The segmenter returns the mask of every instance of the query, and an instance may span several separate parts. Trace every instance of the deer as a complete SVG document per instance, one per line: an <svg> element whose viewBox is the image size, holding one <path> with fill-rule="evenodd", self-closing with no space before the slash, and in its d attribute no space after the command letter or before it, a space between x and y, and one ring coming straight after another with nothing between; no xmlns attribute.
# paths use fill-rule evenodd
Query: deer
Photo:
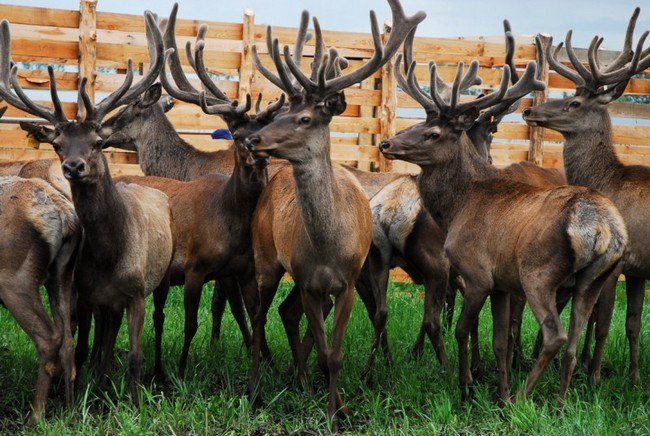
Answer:
<svg viewBox="0 0 650 436"><path fill-rule="evenodd" d="M342 342L353 304L354 286L371 245L373 224L368 199L360 184L347 170L333 165L331 161L329 124L334 116L341 114L346 108L344 89L370 76L393 56L409 31L425 18L423 11L407 18L398 0L389 0L393 18L393 30L386 44L382 44L374 11L370 15L375 52L371 59L352 73L342 74L337 49L323 50L325 43L317 40L310 76L300 69L300 58L291 56L287 45L281 54L278 40L272 38L272 29L267 27L267 41L271 40L271 56L277 71L277 76L260 62L255 44L252 53L259 71L289 96L289 109L275 118L273 122L247 138L246 144L256 157L274 157L288 160L290 165L279 170L263 191L253 217L253 247L260 302L253 329L253 358L248 391L253 394L258 381L261 342L269 308L285 270L293 277L300 294L295 310L304 310L316 345L319 367L328 379L328 415L334 431L338 431L338 415L348 412L337 388L342 362ZM323 304L330 296L334 297L334 324L330 347L324 330ZM299 354L298 373L301 379L306 380L305 360ZM293 350L298 349L299 337L297 330L288 333ZM314 26L319 27L318 20L314 18Z"/></svg>
<svg viewBox="0 0 650 436"><path fill-rule="evenodd" d="M65 389L66 406L72 409L74 401L73 384L76 376L71 323L71 307L73 303L72 276L76 253L81 234L79 221L71 202L51 185L40 179L11 176L1 176L0 181L0 203L2 207L1 219L4 230L0 239L4 249L0 251L0 304L7 308L34 344L38 357L38 373L29 422L34 423L42 419L52 381L58 370L62 370ZM40 292L41 285L46 287L52 314L51 318L44 306Z"/></svg>
<svg viewBox="0 0 650 436"><path fill-rule="evenodd" d="M197 318L202 288L205 282L215 278L234 277L234 289L241 288L248 311L254 316L257 305L257 285L255 280L253 255L251 247L251 222L258 198L267 182L266 167L269 159L264 158L254 159L243 142L250 134L271 123L284 105L284 96L263 110L259 107L255 115L249 114L252 104L250 96L242 103L230 100L217 86L206 71L203 55L207 25L202 25L199 30L194 50L192 65L206 90L210 90L210 94L191 88L180 89L167 78L166 65L180 66L177 51L170 52L161 72L162 81L171 96L200 106L205 113L222 117L235 137L233 156L236 163L232 176L216 174L187 182L155 177L127 178L130 182L156 187L169 195L172 209L174 234L177 243L171 270L171 280L173 284L184 283L185 327L184 345L179 366L179 375L184 378L191 341L197 330ZM167 25L165 35L173 35L176 13L174 8ZM155 101L160 97L160 86L156 95L150 98Z"/></svg>
<svg viewBox="0 0 650 436"><path fill-rule="evenodd" d="M636 7L629 21L623 51L608 65L603 67L598 58L598 50L604 39L597 36L591 41L588 52L588 69L577 58L571 42L572 30L567 33L565 42L567 54L573 69L557 61L557 54L563 44L559 43L554 52L549 48L546 54L550 65L557 73L572 81L576 88L574 95L525 109L522 118L531 126L538 126L558 131L564 138L563 154L565 171L569 183L596 189L608 197L619 209L627 225L630 237L622 269L626 279L627 306L626 323L626 333L630 348L629 376L633 384L638 385L640 381L638 358L638 343L646 280L650 275L650 251L647 246L647 236L648 220L645 206L650 204L650 168L646 166L623 164L617 156L613 144L611 119L606 105L622 96L631 77L650 67L650 49L642 49L649 32L645 31L637 43L636 50L632 50L633 34L640 9ZM599 384L603 350L611 321L615 296L615 277L602 292L609 298L599 306L596 316L595 347L589 370L590 381L594 384ZM589 350L587 349L584 360L589 361Z"/></svg>
<svg viewBox="0 0 650 436"><path fill-rule="evenodd" d="M132 63L129 59L125 82L97 105L92 102L86 90L87 81L84 77L80 82L79 95L80 106L75 120L68 120L63 112L52 67L48 67L52 108L41 106L30 99L22 89L16 77L17 67L11 63L9 23L5 20L0 24L0 94L9 104L51 123L55 129L43 127L47 142L51 143L60 161L63 174L70 184L72 199L83 233L74 268L74 286L77 292L78 342L74 359L78 371L87 356L89 327L93 315L107 326L101 338L104 345L99 367L99 376L105 375L112 360L113 348L123 313L126 308L130 343L128 361L133 399L137 401L135 390L140 380L143 356L140 343L145 313L145 296L152 292L157 296L167 292L168 272L173 250L171 219L168 197L160 191L132 184L113 183L102 149L110 145L110 141L103 141L99 135L102 120L111 110L136 98L156 80L163 62L163 42L151 12L145 12L145 22L152 55L150 70L133 86ZM156 371L161 368L160 318L162 309L157 303L154 318L156 330Z"/></svg>
<svg viewBox="0 0 650 436"><path fill-rule="evenodd" d="M561 369L559 401L564 401L576 362L577 341L606 280L618 272L628 239L624 221L612 202L594 189L571 186L544 188L525 184L502 176L479 155L466 133L482 111L503 103L509 104L533 90L545 89L544 83L535 79L536 63L530 61L518 83L508 88L511 67L504 65L501 81L496 91L467 102L459 102L459 90L465 66L460 62L449 95L443 95L438 88L439 79L435 62L429 62L430 94L422 91L415 77L415 62L411 60L406 76L399 79L409 85L407 91L427 112L426 120L400 132L392 138L379 144L380 151L389 159L400 159L419 165L422 170L417 182L425 205L447 234L445 250L453 268L464 278L465 290L462 309L455 333L459 349L459 381L462 401L473 397L473 379L469 368L467 350L469 332L486 300L490 295L493 319L493 345L499 372L498 398L502 402L509 401L508 329L509 325L509 293L524 294L543 333L542 347L521 394L529 396L549 362L563 345L567 345ZM557 289L571 286L573 302L568 334L563 330L556 308ZM403 76L396 61L395 74Z"/></svg>

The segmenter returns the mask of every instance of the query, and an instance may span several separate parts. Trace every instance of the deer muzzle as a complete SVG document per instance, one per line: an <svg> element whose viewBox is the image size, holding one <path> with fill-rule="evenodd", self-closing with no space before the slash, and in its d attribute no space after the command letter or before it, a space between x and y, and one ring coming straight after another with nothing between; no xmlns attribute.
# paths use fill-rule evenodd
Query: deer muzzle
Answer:
<svg viewBox="0 0 650 436"><path fill-rule="evenodd" d="M87 175L86 170L86 163L81 159L77 158L75 159L67 159L63 162L62 167L62 171L65 178L69 180L78 180L83 178Z"/></svg>

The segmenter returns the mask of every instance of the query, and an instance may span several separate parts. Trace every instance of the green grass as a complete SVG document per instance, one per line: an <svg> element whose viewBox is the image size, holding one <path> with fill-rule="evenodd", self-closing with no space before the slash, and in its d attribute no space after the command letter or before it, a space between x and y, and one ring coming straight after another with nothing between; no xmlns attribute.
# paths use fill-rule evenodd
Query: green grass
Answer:
<svg viewBox="0 0 650 436"><path fill-rule="evenodd" d="M183 338L182 294L179 288L171 291L166 313L164 359L171 382L160 390L147 382L140 392L140 406L135 409L129 398L125 374L125 361L128 345L124 326L120 333L116 353L118 361L113 375L114 387L105 393L92 383L78 399L74 410L65 410L61 388L55 389L48 404L46 421L31 429L24 428L33 392L37 365L33 345L5 310L0 310L0 433L28 433L139 434L143 432L161 434L242 434L327 433L326 405L327 393L312 357L311 365L314 382L313 394L294 386L284 373L292 360L276 308L279 298L270 313L267 334L279 373L264 368L261 382L262 406L252 407L245 394L250 364L235 323L229 313L224 319L221 343L214 350L209 347L210 325L209 301L213 292L210 286L203 295L199 331L194 339L186 381L174 378ZM344 347L344 364L340 387L353 415L344 424L344 429L354 433L430 433L625 434L650 433L650 338L642 333L640 350L643 385L637 388L630 387L627 377L628 354L624 330L625 302L624 293L620 291L604 362L612 370L597 390L589 387L583 374L576 375L564 408L557 408L558 368L550 367L540 381L532 397L501 408L493 401L496 389L496 371L490 369L486 378L477 385L476 400L467 404L460 403L455 368L452 374L443 374L429 343L421 360L409 362L406 351L416 336L421 319L422 300L415 286L393 284L389 292L389 338L395 360L394 368L388 368L382 357L378 358L370 385L359 382L369 347L371 327L362 304L357 300L347 332ZM481 316L481 351L488 368L496 366L491 346L490 309L486 307ZM153 330L150 300L143 341L146 377L152 374L153 352ZM536 334L536 323L527 309L523 331L523 341L529 353ZM457 349L453 333L446 332L445 343L452 362L457 362ZM513 392L522 386L526 374L514 371L511 384ZM643 326L650 325L650 308L645 307ZM283 285L277 297L285 296L289 286ZM84 371L83 381L90 379Z"/></svg>

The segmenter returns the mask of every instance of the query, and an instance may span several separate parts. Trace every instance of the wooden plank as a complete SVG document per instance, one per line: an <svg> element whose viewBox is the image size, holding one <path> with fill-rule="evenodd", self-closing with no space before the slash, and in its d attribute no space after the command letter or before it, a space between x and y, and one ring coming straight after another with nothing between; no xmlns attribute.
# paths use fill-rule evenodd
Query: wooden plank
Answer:
<svg viewBox="0 0 650 436"><path fill-rule="evenodd" d="M540 42L541 54L537 60L537 68L536 79L543 82L547 85L545 89L541 91L537 91L533 93L533 106L537 106L546 102L548 94L549 66L544 54L547 52L547 48L552 43L552 38L547 35L539 34L538 37ZM542 165L543 153L543 149L544 129L540 127L530 127L530 140L527 160L538 165Z"/></svg>
<svg viewBox="0 0 650 436"><path fill-rule="evenodd" d="M94 103L95 99L96 65L96 43L97 39L96 26L96 12L97 0L81 0L80 5L79 38L79 77L87 79L86 88L90 101Z"/></svg>
<svg viewBox="0 0 650 436"><path fill-rule="evenodd" d="M243 17L242 42L242 47L239 76L239 90L238 97L240 102L245 101L247 95L251 94L252 83L254 76L254 69L252 51L252 46L254 42L254 11L246 7Z"/></svg>
<svg viewBox="0 0 650 436"><path fill-rule="evenodd" d="M7 19L12 25L17 24L23 24L43 26L52 26L73 28L78 30L79 24L79 11L36 7L23 6L4 4L0 4L0 17Z"/></svg>
<svg viewBox="0 0 650 436"><path fill-rule="evenodd" d="M358 136L358 145L367 146L371 146L373 143L373 135L366 133L360 133ZM359 115L362 117L374 117L374 106L365 105L360 107L360 111ZM361 89L367 89L374 90L375 84L375 79L371 77L361 82ZM359 164L357 168L368 171L372 169L369 162L364 162L364 164ZM346 98L347 101L347 95Z"/></svg>
<svg viewBox="0 0 650 436"><path fill-rule="evenodd" d="M397 131L396 122L397 100L397 88L396 79L394 73L394 63L391 58L381 69L381 104L379 110L379 124L380 130L378 140L379 143L394 136ZM387 159L380 155L379 158L379 172L388 172L392 170L392 160ZM390 24L384 22L384 31L382 35L382 41L384 45L389 38L392 29Z"/></svg>

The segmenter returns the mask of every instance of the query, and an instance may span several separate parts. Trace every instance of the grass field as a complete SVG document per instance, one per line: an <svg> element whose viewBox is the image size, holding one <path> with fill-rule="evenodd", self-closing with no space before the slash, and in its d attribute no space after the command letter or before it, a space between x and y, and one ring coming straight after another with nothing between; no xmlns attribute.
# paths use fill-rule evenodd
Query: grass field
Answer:
<svg viewBox="0 0 650 436"><path fill-rule="evenodd" d="M8 313L0 309L0 433L33 432L55 434L77 433L88 434L220 434L224 433L243 434L327 433L326 404L327 393L321 375L313 368L314 393L310 394L292 384L285 372L290 363L290 353L276 308L272 308L267 331L278 372L264 368L261 382L262 406L252 407L245 394L250 363L234 321L229 314L224 318L221 343L214 349L209 347L210 325L209 303L213 291L209 286L203 296L199 331L193 343L186 381L174 377L183 337L182 295L180 289L172 290L167 307L164 346L166 367L171 381L160 389L147 382L140 392L140 406L136 409L129 400L124 361L127 350L126 328L122 327L116 353L118 361L113 377L114 388L103 392L91 383L71 411L64 410L62 390L54 392L48 405L46 421L31 429L24 428L34 385L37 365L33 346ZM417 361L407 360L407 349L415 338L421 318L422 302L416 286L393 284L389 292L389 339L396 362L390 369L381 356L377 361L372 380L367 384L360 383L360 375L369 347L371 327L362 304L357 300L345 340L341 390L353 415L343 423L343 429L355 433L438 433L617 434L650 434L650 337L642 333L640 345L642 386L632 389L627 380L627 348L624 330L625 298L620 289L610 338L605 352L605 364L609 372L598 389L590 389L583 374L576 374L564 408L557 408L558 368L550 367L541 380L532 397L500 408L494 402L497 378L496 371L488 369L486 378L478 383L476 399L468 404L460 404L455 369L452 374L443 374L429 343L423 357ZM496 366L491 347L490 312L486 306L481 315L481 350L488 368ZM150 301L143 340L146 375L153 371L153 331ZM527 309L522 339L529 352L537 331L534 319ZM453 333L446 332L445 342L453 364L457 361L457 349ZM513 372L512 393L525 382L525 373ZM650 308L646 303L643 326L646 330L650 323ZM277 295L284 296L289 290L284 284Z"/></svg>

